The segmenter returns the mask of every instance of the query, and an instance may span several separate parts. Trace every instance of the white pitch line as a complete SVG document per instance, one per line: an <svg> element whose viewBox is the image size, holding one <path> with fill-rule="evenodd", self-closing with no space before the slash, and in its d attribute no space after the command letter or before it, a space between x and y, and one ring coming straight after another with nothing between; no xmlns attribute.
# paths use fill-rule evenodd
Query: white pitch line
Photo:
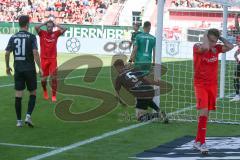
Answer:
<svg viewBox="0 0 240 160"><path fill-rule="evenodd" d="M14 85L14 83L12 83L10 84L0 85L0 88L9 87L15 86ZM85 76L72 76L74 77L70 77L64 78L68 80L69 79L79 78L82 77L87 77ZM108 76L98 76L95 78L100 78L98 77L105 78L111 78ZM40 83L42 81L37 81L37 83ZM95 77L93 76L87 76L90 77ZM61 80L61 79L60 78L60 80ZM49 80L48 79L48 81L49 81Z"/></svg>
<svg viewBox="0 0 240 160"><path fill-rule="evenodd" d="M172 115L176 114L187 111L188 110L192 110L190 109L197 107L195 105L189 106L179 110L172 112L166 115Z"/></svg>
<svg viewBox="0 0 240 160"><path fill-rule="evenodd" d="M14 84L12 82L11 84L1 85L0 84L0 88L9 87L14 86Z"/></svg>
<svg viewBox="0 0 240 160"><path fill-rule="evenodd" d="M17 144L7 143L0 143L0 145L6 146L17 147L33 148L44 149L57 149L58 147L43 146L28 145Z"/></svg>
<svg viewBox="0 0 240 160"><path fill-rule="evenodd" d="M39 155L26 159L29 160L38 160L55 155L72 149L82 146L87 144L92 143L99 140L115 135L132 129L137 128L144 125L149 124L151 121L147 122L146 122L133 125L126 127L113 131L105 133L99 136L94 137L89 139L83 140L85 141L80 141L76 143L63 147L60 148L46 153L44 154Z"/></svg>
<svg viewBox="0 0 240 160"><path fill-rule="evenodd" d="M153 121L147 121L149 122L145 122L137 124L136 124L126 127L113 131L108 132L103 134L99 136L93 137L89 139L83 140L85 141L80 141L76 143L68 145L69 146L62 147L46 153L45 154L41 154L27 159L28 160L38 160L42 159L58 154L75 148L88 144L101 140L105 138L107 138L111 136L116 135L123 132L143 126L152 122ZM170 114L174 114L186 111L187 110L192 108L194 106L190 106L182 109L181 110L170 113Z"/></svg>

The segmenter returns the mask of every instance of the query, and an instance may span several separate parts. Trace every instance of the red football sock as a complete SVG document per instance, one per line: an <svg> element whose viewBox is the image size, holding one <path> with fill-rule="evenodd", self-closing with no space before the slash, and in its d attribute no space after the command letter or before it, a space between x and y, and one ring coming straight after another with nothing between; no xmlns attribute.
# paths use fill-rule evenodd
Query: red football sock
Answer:
<svg viewBox="0 0 240 160"><path fill-rule="evenodd" d="M46 80L42 80L41 83L42 87L44 91L47 91L46 85L47 87L47 81Z"/></svg>
<svg viewBox="0 0 240 160"><path fill-rule="evenodd" d="M205 143L206 133L207 129L207 125L208 117L206 116L199 116L198 126L197 135L195 140L196 142L200 142L201 144Z"/></svg>
<svg viewBox="0 0 240 160"><path fill-rule="evenodd" d="M57 79L52 79L52 96L56 96L57 86Z"/></svg>

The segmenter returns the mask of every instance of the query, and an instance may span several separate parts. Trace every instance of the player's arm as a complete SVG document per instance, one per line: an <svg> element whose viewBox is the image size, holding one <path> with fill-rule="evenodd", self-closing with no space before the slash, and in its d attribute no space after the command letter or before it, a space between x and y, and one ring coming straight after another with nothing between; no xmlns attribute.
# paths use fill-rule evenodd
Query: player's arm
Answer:
<svg viewBox="0 0 240 160"><path fill-rule="evenodd" d="M40 64L40 59L38 49L37 41L36 36L33 36L32 39L32 44L33 52L34 60L36 63L39 69L40 74L42 74L42 70Z"/></svg>
<svg viewBox="0 0 240 160"><path fill-rule="evenodd" d="M130 58L129 62L134 62L137 52L139 44L138 40L138 36L136 36L135 39L134 43L133 41L134 45Z"/></svg>
<svg viewBox="0 0 240 160"><path fill-rule="evenodd" d="M240 31L239 23L238 19L240 15L238 12L235 16L235 29L236 27L237 31Z"/></svg>
<svg viewBox="0 0 240 160"><path fill-rule="evenodd" d="M125 102L124 103L120 96L119 92L121 91L119 89L117 92L116 90L116 95L117 101L123 105L126 105Z"/></svg>
<svg viewBox="0 0 240 160"><path fill-rule="evenodd" d="M6 50L5 57L6 71L7 75L11 75L12 70L9 64L10 59L10 55L11 51Z"/></svg>
<svg viewBox="0 0 240 160"><path fill-rule="evenodd" d="M35 26L35 29L37 33L39 33L41 29L41 27L46 25L48 22L47 20L45 23L42 23Z"/></svg>
<svg viewBox="0 0 240 160"><path fill-rule="evenodd" d="M219 40L223 43L222 52L224 53L229 51L233 49L234 47L235 46L226 39L222 37L220 37Z"/></svg>
<svg viewBox="0 0 240 160"><path fill-rule="evenodd" d="M116 96L117 98L121 97L119 95L120 90L122 85L121 86L121 82L118 76L115 81L114 85Z"/></svg>
<svg viewBox="0 0 240 160"><path fill-rule="evenodd" d="M40 64L40 59L39 54L37 49L33 49L34 60L37 65L38 66L40 75L42 75L42 70Z"/></svg>
<svg viewBox="0 0 240 160"><path fill-rule="evenodd" d="M114 87L115 89L115 94L118 101L120 103L123 105L126 105L124 101L121 99L120 94L120 90L122 86L121 81L119 78L119 76L115 81Z"/></svg>
<svg viewBox="0 0 240 160"><path fill-rule="evenodd" d="M238 56L240 53L240 52L236 51L234 55L234 57L237 63L238 62L239 62Z"/></svg>
<svg viewBox="0 0 240 160"><path fill-rule="evenodd" d="M144 75L143 79L145 82L151 85L154 85L159 86L160 84L160 80L153 80L145 76Z"/></svg>
<svg viewBox="0 0 240 160"><path fill-rule="evenodd" d="M138 46L134 45L134 47L130 57L129 62L134 62L135 57L138 49Z"/></svg>
<svg viewBox="0 0 240 160"><path fill-rule="evenodd" d="M5 50L6 51L5 56L6 71L7 75L11 75L11 72L12 70L9 64L10 58L10 53L11 53L13 49L13 46L12 43L13 45L13 41L12 37L11 37Z"/></svg>
<svg viewBox="0 0 240 160"><path fill-rule="evenodd" d="M133 43L134 39L133 33L132 31L131 38L131 43Z"/></svg>
<svg viewBox="0 0 240 160"><path fill-rule="evenodd" d="M58 24L55 24L55 28L56 27L60 30L61 34L64 34L67 29L66 27L65 29L65 27Z"/></svg>

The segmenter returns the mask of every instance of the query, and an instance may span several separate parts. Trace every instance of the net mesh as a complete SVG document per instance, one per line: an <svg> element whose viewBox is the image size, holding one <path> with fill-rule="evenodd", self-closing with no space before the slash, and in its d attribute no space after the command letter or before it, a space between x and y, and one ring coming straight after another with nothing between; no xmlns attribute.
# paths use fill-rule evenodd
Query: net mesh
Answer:
<svg viewBox="0 0 240 160"><path fill-rule="evenodd" d="M222 31L222 16L223 9L220 4L227 3L227 1L217 1L219 3L215 3L211 0L211 2L200 3L199 1L192 1L192 3L183 2L178 4L176 1L167 2L165 6L164 27L164 33L163 52L162 54L164 62L163 63L168 69L167 73L161 78L173 85L173 90L165 95L161 95L160 105L166 112L171 113L171 118L176 120L193 121L197 120L196 102L194 93L193 78L193 55L192 50L194 44L200 42L203 36L204 31L210 28L216 28ZM234 58L234 54L238 47L236 46L233 50L227 53L225 83L225 98L218 98L217 103L217 110L210 113L210 121L214 122L223 123L240 124L240 101L231 101L235 95L234 82L234 74L237 64ZM228 15L228 39L236 45L236 37L238 34L235 29L234 18L239 11L239 9L234 7L230 7L230 11ZM219 61L219 77L220 75L220 69L221 61ZM230 1L236 3L240 3L240 1ZM220 83L220 77L219 79L219 85Z"/></svg>

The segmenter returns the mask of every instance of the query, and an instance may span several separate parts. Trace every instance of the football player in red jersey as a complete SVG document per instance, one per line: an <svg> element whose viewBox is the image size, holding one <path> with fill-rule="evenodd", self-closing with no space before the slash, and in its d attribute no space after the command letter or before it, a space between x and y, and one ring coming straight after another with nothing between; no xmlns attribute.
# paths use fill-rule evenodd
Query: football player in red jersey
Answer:
<svg viewBox="0 0 240 160"><path fill-rule="evenodd" d="M60 35L64 34L64 33L67 29L59 25L54 23L54 22L50 20L46 22L35 26L35 29L38 34L40 38L40 51L41 65L43 72L41 83L43 88L44 94L44 99L48 99L49 98L46 86L47 86L47 79L49 75L51 77L52 85L52 101L55 102L56 100L57 80L57 41ZM46 26L46 31L41 29L42 26ZM54 31L53 30L55 26L58 30Z"/></svg>
<svg viewBox="0 0 240 160"><path fill-rule="evenodd" d="M205 142L207 126L209 111L216 110L217 89L218 85L218 56L220 53L224 53L234 48L234 46L224 38L220 36L219 30L215 29L210 29L204 34L203 43L198 43L193 46L193 52L194 74L194 85L196 100L196 106L200 113L198 119L198 128L196 138L193 147L201 152L201 153L206 154L208 153L208 149ZM224 44L217 44L218 40Z"/></svg>
<svg viewBox="0 0 240 160"><path fill-rule="evenodd" d="M238 48L239 49L235 52L234 57L236 61L237 65L236 64L236 69L234 75L234 86L236 94L231 101L239 101L240 99L240 93L239 95L240 87L240 80L239 82L240 76L240 61L238 57L238 56L240 53L240 30L238 18L239 18L240 14L236 14L235 17L235 27L237 32L234 36L236 37L236 41Z"/></svg>

